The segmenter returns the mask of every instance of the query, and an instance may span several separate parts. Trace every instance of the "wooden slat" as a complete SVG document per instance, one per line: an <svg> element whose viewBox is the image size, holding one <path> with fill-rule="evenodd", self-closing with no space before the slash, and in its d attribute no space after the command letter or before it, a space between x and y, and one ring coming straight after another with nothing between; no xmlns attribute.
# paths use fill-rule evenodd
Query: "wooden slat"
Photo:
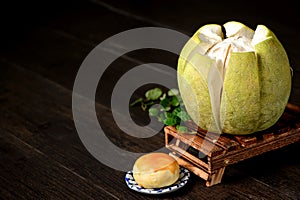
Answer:
<svg viewBox="0 0 300 200"><path fill-rule="evenodd" d="M208 181L206 182L206 186L208 186L209 187L214 185L217 184L221 183L222 178L225 170L225 167L221 168L217 170L216 170L210 174Z"/></svg>
<svg viewBox="0 0 300 200"><path fill-rule="evenodd" d="M239 141L240 145L244 147L258 143L257 142L257 138L254 136L234 136L234 137L237 141L238 143Z"/></svg>
<svg viewBox="0 0 300 200"><path fill-rule="evenodd" d="M232 140L239 144L242 148L229 149L231 150L218 155L208 154L207 162L203 163L203 161L197 161L194 156L187 151L185 151L177 146L169 143L168 137L166 135L166 145L171 150L183 157L187 162L191 162L188 166L198 174L202 176L201 171L209 174L208 177L213 177L212 173L214 171L222 169L223 173L226 166L230 165L261 154L280 148L298 141L300 141L300 128L296 125L300 120L296 114L296 116L290 113L287 108L276 124L267 130L248 135L232 136L225 134L220 136L229 140ZM185 134L179 134L174 127L165 127L165 134L176 138L182 142L186 143L198 150L200 145L196 143L204 144L203 140L207 139L211 145L213 138L204 137L206 132L200 129L196 136ZM218 175L215 182L210 182L212 183L207 182L207 186L219 183L221 179ZM187 126L191 129L196 129L192 122ZM200 172L193 168L195 167L199 168ZM191 164L195 165L193 167L189 166ZM219 142L218 146L221 146ZM182 163L186 165L183 161Z"/></svg>
<svg viewBox="0 0 300 200"><path fill-rule="evenodd" d="M189 162L182 158L180 154L179 155L173 152L168 154L170 155L176 159L180 166L182 166L189 170L198 176L205 180L207 180L209 176L209 173L205 170L200 167L196 166L193 164Z"/></svg>
<svg viewBox="0 0 300 200"><path fill-rule="evenodd" d="M216 134L212 133L208 134L206 133L208 132L198 127L194 122L190 120L185 123L185 125L193 131L196 131L198 134L198 136L204 139L204 138L212 143L213 143L226 150L227 151L233 150L238 148L240 147L239 143L235 141L230 138L223 135Z"/></svg>
<svg viewBox="0 0 300 200"><path fill-rule="evenodd" d="M286 109L295 113L300 114L300 106L290 103L288 103L286 107Z"/></svg>
<svg viewBox="0 0 300 200"><path fill-rule="evenodd" d="M246 159L256 156L269 151L275 150L298 141L300 140L300 129L295 129L280 135L280 136L276 137L272 140L266 141L262 141L253 145L247 146L239 150L234 151L230 152L220 159L220 158L213 160L213 157L212 160L212 169L217 169L228 165L233 164Z"/></svg>
<svg viewBox="0 0 300 200"><path fill-rule="evenodd" d="M168 145L167 148L169 148L172 152L176 152L177 154L181 156L195 165L196 165L200 168L206 171L209 171L208 166L209 165L198 158L189 154L188 152L175 145L171 144L172 145Z"/></svg>
<svg viewBox="0 0 300 200"><path fill-rule="evenodd" d="M261 140L257 141L254 135L248 138L255 138L255 142L243 144L245 140L247 143L247 137L244 138L246 139L240 142L243 148L227 152L221 156L208 155L209 157L208 169L213 170L232 164L233 164L251 157L279 148L300 140L300 129L295 129L288 132L284 132L275 136L272 133ZM165 134L169 134L188 144L193 144L189 141L183 135L177 134L175 128L165 127ZM184 158L190 157L194 157L185 152L181 152L177 150L181 154L185 155ZM193 138L193 142L197 142L193 136L187 136ZM198 146L194 144L193 147L197 149ZM206 162L203 166L207 167ZM192 159L192 162L198 162L196 161ZM202 165L200 161L198 164ZM171 149L175 149L172 146ZM239 137L243 139L240 135Z"/></svg>
<svg viewBox="0 0 300 200"><path fill-rule="evenodd" d="M274 133L266 133L262 135L264 141L270 140L274 139L275 136Z"/></svg>
<svg viewBox="0 0 300 200"><path fill-rule="evenodd" d="M223 137L222 135L211 133L207 134L207 131L204 130L200 128L191 120L185 122L185 124L188 128L189 130L193 132L197 132L197 135L203 139L204 139L213 143L227 151L228 150L235 149L239 147L239 144L236 142L226 137Z"/></svg>
<svg viewBox="0 0 300 200"><path fill-rule="evenodd" d="M210 156L214 156L223 154L225 150L223 148L219 147L213 143L209 141L197 136L198 135L190 134L179 134L174 127L170 126L166 126L164 129L166 133L172 135L172 136L177 138L183 142L189 145L198 150L199 150L206 155Z"/></svg>

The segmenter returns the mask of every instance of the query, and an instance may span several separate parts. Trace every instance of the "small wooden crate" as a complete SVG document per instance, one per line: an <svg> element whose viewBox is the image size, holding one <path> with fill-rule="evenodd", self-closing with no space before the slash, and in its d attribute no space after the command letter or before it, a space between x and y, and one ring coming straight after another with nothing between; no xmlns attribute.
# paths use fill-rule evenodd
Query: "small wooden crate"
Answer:
<svg viewBox="0 0 300 200"><path fill-rule="evenodd" d="M188 169L206 181L206 186L211 186L220 183L226 166L227 166L263 153L280 148L300 140L300 107L290 104L288 104L283 114L277 123L269 129L249 135L245 136L229 135L225 134L219 135L207 132L201 129L191 122L186 123L190 130L197 131L197 134L190 134L178 133L176 129L171 126L167 126L164 128L165 134L165 145L170 151L170 155L176 158L180 165Z"/></svg>

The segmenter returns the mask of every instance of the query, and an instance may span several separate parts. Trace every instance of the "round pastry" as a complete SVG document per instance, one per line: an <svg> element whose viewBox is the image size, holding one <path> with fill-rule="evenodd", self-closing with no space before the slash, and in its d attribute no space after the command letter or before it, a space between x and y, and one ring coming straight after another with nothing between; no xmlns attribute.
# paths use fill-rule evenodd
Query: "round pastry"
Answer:
<svg viewBox="0 0 300 200"><path fill-rule="evenodd" d="M174 158L169 155L165 153L150 153L142 156L137 159L134 164L133 169L133 176L136 182L141 186L145 188L159 188L171 185L177 181L179 177L179 164Z"/></svg>

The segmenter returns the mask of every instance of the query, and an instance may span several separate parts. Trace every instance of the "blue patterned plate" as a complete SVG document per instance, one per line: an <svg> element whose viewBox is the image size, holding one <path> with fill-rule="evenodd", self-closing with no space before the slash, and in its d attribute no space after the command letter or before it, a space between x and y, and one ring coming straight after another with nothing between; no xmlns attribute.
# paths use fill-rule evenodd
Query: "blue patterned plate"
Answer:
<svg viewBox="0 0 300 200"><path fill-rule="evenodd" d="M134 179L132 171L129 171L126 173L125 180L126 183L129 188L138 192L150 194L160 194L172 192L184 186L188 181L190 177L190 172L186 169L182 167L180 167L180 174L178 180L173 184L169 186L161 188L156 188L150 189L144 188L138 185L136 181Z"/></svg>

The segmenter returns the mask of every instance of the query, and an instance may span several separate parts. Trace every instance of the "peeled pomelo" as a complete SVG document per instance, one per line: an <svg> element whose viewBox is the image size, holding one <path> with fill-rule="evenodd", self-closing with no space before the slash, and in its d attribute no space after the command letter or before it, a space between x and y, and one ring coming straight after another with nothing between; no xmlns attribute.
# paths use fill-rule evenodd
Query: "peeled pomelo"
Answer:
<svg viewBox="0 0 300 200"><path fill-rule="evenodd" d="M276 123L284 111L290 95L291 87L291 73L288 57L284 48L273 32L263 25L258 25L255 31L239 22L231 21L223 25L226 32L225 37L221 26L216 24L209 24L202 27L195 33L185 45L182 50L178 62L178 83L180 92L187 111L193 120L199 127L212 132L234 134L249 134L269 128Z"/></svg>

